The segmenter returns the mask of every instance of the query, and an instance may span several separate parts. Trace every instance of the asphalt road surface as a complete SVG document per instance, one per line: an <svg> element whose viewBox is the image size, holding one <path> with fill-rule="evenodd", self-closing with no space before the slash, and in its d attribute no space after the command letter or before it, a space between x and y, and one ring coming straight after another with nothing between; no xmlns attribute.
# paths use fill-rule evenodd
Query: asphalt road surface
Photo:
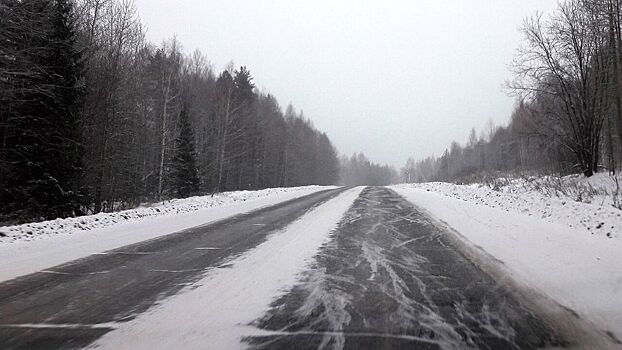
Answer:
<svg viewBox="0 0 622 350"><path fill-rule="evenodd" d="M180 290L184 286L200 278L206 269L220 266L227 257L241 253L262 243L270 232L281 229L316 206L336 196L343 191L343 189L323 191L211 224L194 228L121 248L99 255L95 255L0 284L0 349L81 349L112 329L106 323L127 321L146 310L157 301Z"/></svg>
<svg viewBox="0 0 622 350"><path fill-rule="evenodd" d="M386 188L368 187L355 202L341 223L332 242L321 250L315 268L307 272L303 282L275 303L272 310L256 324L265 335L244 340L254 349L531 349L545 347L560 347L564 343L491 279L452 247L446 235L433 225L427 217L394 192Z"/></svg>
<svg viewBox="0 0 622 350"><path fill-rule="evenodd" d="M563 346L564 342L502 288L455 249L448 238L422 213L390 189L368 186L354 203L339 225L330 242L321 249L314 264L291 291L274 302L270 311L253 325L262 331L243 340L245 346L254 349L528 349ZM0 349L66 349L83 348L113 329L105 325L130 320L154 304L200 278L206 269L220 267L228 257L242 253L264 241L269 233L282 228L316 206L338 195L343 190L328 190L228 219L89 257L0 284Z"/></svg>

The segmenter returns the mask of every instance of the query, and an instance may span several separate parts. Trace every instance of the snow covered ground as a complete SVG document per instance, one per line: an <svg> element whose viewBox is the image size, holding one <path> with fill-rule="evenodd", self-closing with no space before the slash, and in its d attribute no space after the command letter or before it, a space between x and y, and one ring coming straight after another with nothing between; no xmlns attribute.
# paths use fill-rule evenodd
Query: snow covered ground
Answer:
<svg viewBox="0 0 622 350"><path fill-rule="evenodd" d="M614 207L611 192L615 191L615 185L611 177L604 174L599 174L589 179L581 178L565 178L553 180L540 178L527 179L502 179L494 183L495 190L490 188L491 184L458 185L440 182L413 184L413 188L440 193L446 196L467 202L543 219L548 222L560 224L579 229L588 234L603 236L610 238L622 238L622 211ZM557 181L565 181L566 185L557 184ZM622 177L619 184L622 186Z"/></svg>
<svg viewBox="0 0 622 350"><path fill-rule="evenodd" d="M219 349L239 349L242 337L252 335L258 330L248 325L263 315L270 307L270 303L286 292L295 284L300 273L307 268L322 245L330 240L332 230L336 228L342 217L362 191L361 187L348 190L314 209L281 231L273 234L262 244L227 263L231 267L210 270L202 280L129 322L111 326L118 328L99 339L92 347L99 349L168 349L175 348L198 349L202 348Z"/></svg>
<svg viewBox="0 0 622 350"><path fill-rule="evenodd" d="M265 189L258 191L245 191L229 192L211 196L194 197L186 199L168 201L152 207L145 207L113 213L104 213L76 218L62 219L16 226L0 227L0 232L4 234L0 239L0 282L99 252L124 246L243 213L334 187L330 186L306 186L302 187Z"/></svg>
<svg viewBox="0 0 622 350"><path fill-rule="evenodd" d="M583 320L587 320L604 333L609 333L611 337L622 339L622 212L602 202L579 203L566 198L550 197L539 191L530 191L524 186L514 186L507 184L498 191L494 191L482 185L458 185L443 183L397 185L392 188L435 218L457 231L468 244L477 249L481 249L498 260L499 267L511 275L515 281L531 288L549 297L565 307L575 311Z"/></svg>
<svg viewBox="0 0 622 350"><path fill-rule="evenodd" d="M622 176L613 177L604 173L600 173L588 178L578 174L564 177L514 177L498 178L485 184L474 184L467 186L461 186L445 183L430 183L417 185L419 188L442 192L456 198L510 211L519 212L532 216L540 217L549 222L566 224L570 227L578 227L584 229L591 234L604 235L611 238L622 235L622 191Z"/></svg>
<svg viewBox="0 0 622 350"><path fill-rule="evenodd" d="M133 209L110 213L102 213L74 218L61 219L11 226L0 226L0 244L10 242L41 239L60 234L72 234L128 223L152 219L157 217L174 215L194 212L208 208L220 207L243 202L267 198L278 199L282 198L289 199L334 187L326 186L301 186L303 187L280 188L273 188L255 191L239 191L219 193L214 195L198 196L182 199L174 199L146 207L144 206ZM295 194L291 198L289 194Z"/></svg>

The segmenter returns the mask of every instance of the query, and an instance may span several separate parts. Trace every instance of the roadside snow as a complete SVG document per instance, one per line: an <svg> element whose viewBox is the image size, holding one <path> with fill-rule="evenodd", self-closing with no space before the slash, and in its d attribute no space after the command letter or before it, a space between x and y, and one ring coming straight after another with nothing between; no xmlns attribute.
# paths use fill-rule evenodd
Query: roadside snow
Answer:
<svg viewBox="0 0 622 350"><path fill-rule="evenodd" d="M302 186L304 187L281 188L274 188L255 191L242 191L226 192L214 195L198 196L182 199L175 199L150 206L110 213L103 213L73 218L60 219L12 226L0 226L0 244L21 241L35 240L59 234L73 234L112 226L124 223L153 219L157 217L175 215L194 212L207 208L218 207L262 198L273 197L289 193L306 194L334 187L324 186Z"/></svg>
<svg viewBox="0 0 622 350"><path fill-rule="evenodd" d="M9 237L0 238L0 282L93 254L150 239L275 204L334 187L330 186L307 186L292 188L279 188L256 191L243 191L223 193L215 196L195 197L167 202L155 207L141 208L114 213L105 213L77 218L59 219L51 221L0 228L0 232L5 232Z"/></svg>
<svg viewBox="0 0 622 350"><path fill-rule="evenodd" d="M573 201L585 203L591 203L609 208L615 207L622 210L622 187L622 175L611 176L606 173L597 173L590 177L586 177L578 174L561 177L551 176L532 176L517 178L511 178L499 179L506 181L506 184L501 183L500 190L504 192L513 193L529 193L538 192L549 197L556 197L563 200L569 199Z"/></svg>
<svg viewBox="0 0 622 350"><path fill-rule="evenodd" d="M117 324L118 328L99 339L93 346L98 349L170 349L174 348L193 349L205 348L214 349L242 349L241 339L256 332L249 324L263 315L269 308L271 302L286 292L295 284L300 273L312 262L320 247L331 239L330 231L334 230L342 217L363 190L359 187L347 191L314 209L281 231L273 234L263 243L232 261L230 268L209 270L203 280L167 300L128 323Z"/></svg>
<svg viewBox="0 0 622 350"><path fill-rule="evenodd" d="M577 312L582 318L590 321L602 331L610 331L618 339L622 339L622 240L620 234L622 223L618 211L584 203L573 203L545 197L537 193L526 193L516 194L496 192L487 189L441 183L399 185L391 187L397 192L458 232L474 247L480 248L502 262L504 267L516 281L542 293L564 306ZM589 231L610 233L611 239L605 234L585 234ZM596 222L605 222L607 226L603 226L599 229L594 226Z"/></svg>
<svg viewBox="0 0 622 350"><path fill-rule="evenodd" d="M542 219L546 221L580 229L585 233L613 238L622 238L622 210L617 209L610 205L611 196L594 195L589 203L578 202L565 195L546 192L542 187L541 182L534 181L527 183L522 180L512 180L495 191L484 185L479 184L467 185L459 185L437 182L408 185L413 188L440 193L445 196L467 202ZM597 191L603 193L605 188L610 188L613 181L606 182L608 176L590 180ZM584 184L583 180L575 184ZM534 186L541 189L537 191Z"/></svg>

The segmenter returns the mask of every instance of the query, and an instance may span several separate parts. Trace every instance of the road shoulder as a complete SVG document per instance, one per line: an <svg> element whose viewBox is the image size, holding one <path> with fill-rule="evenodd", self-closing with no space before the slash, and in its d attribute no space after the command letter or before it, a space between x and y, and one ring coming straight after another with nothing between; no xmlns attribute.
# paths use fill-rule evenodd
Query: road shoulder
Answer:
<svg viewBox="0 0 622 350"><path fill-rule="evenodd" d="M471 261L505 285L526 305L550 325L576 343L581 344L580 348L603 349L620 349L619 337L622 312L620 299L610 297L610 290L601 288L603 274L613 278L622 273L613 265L607 265L606 261L617 260L620 252L615 246L597 244L599 249L582 237L583 233L535 218L486 207L444 196L438 193L395 186L390 187L430 216L438 226L450 234L448 235Z"/></svg>

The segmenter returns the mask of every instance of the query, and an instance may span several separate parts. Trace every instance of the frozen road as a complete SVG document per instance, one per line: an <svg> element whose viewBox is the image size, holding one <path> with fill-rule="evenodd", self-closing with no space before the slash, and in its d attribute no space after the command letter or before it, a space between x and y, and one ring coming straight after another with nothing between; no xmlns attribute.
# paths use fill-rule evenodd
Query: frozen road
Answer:
<svg viewBox="0 0 622 350"><path fill-rule="evenodd" d="M245 339L252 349L529 349L558 346L562 343L553 333L492 280L453 248L446 236L408 202L389 189L368 187L355 202L342 221L333 240L320 251L315 267L306 273L301 283L274 304L272 310L256 324L265 331L263 335Z"/></svg>
<svg viewBox="0 0 622 350"><path fill-rule="evenodd" d="M493 280L470 262L452 246L451 240L424 215L408 202L389 189L370 187L363 190L316 255L314 261L298 278L294 286L275 298L270 308L250 325L248 334L241 339L240 348L269 349L526 349L562 346L564 342ZM329 190L221 221L79 260L0 284L0 349L65 349L84 348L121 324L137 317L158 302L166 305L168 297L197 281L205 270L229 267L223 264L228 258L251 250L270 238L270 233L280 230L330 200L338 200L344 190ZM206 338L203 349L215 349Z"/></svg>

